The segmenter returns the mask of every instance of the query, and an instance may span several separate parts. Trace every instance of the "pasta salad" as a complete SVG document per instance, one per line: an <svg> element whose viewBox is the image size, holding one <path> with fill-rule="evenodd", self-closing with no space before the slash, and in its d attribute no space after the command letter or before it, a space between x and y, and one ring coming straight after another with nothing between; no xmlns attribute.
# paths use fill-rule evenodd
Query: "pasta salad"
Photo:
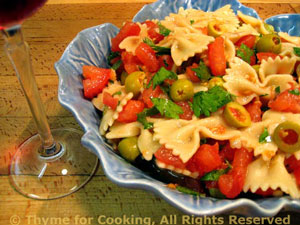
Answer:
<svg viewBox="0 0 300 225"><path fill-rule="evenodd" d="M94 105L102 114L99 131L121 156L138 167L156 176L170 187L189 194L210 196L218 198L235 198L246 194L248 197L289 195L294 198L300 198L300 93L299 89L300 63L300 37L294 37L282 32L276 32L272 26L238 11L237 16L227 5L213 12L180 8L177 14L172 13L163 20L149 20L142 22L125 22L120 31L111 41L112 45L107 61L111 68L100 68L88 65L83 66L83 78L84 96L92 101Z"/></svg>

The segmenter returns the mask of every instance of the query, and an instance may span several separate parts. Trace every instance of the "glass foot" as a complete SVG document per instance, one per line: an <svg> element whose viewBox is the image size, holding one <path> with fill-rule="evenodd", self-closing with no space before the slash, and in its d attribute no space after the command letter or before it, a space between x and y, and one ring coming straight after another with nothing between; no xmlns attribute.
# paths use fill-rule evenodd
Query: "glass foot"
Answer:
<svg viewBox="0 0 300 225"><path fill-rule="evenodd" d="M10 168L10 174L11 182L15 189L22 194L30 198L44 200L60 198L70 194L76 191L89 181L90 177L95 173L98 163L98 157L82 146L80 142L82 135L82 133L74 129L63 129L55 129L51 130L54 140L61 146L61 151L57 152L49 157L46 157L40 154L41 142L38 135L34 135L21 144L13 158Z"/></svg>

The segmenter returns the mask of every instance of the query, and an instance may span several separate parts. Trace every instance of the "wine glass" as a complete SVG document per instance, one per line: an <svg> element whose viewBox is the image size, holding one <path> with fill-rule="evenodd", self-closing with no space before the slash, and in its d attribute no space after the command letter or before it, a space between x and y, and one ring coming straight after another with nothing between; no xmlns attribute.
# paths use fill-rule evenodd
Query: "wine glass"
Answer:
<svg viewBox="0 0 300 225"><path fill-rule="evenodd" d="M38 133L24 141L18 148L16 153L13 158L10 167L10 180L15 189L22 194L28 197L36 199L53 199L65 196L74 192L87 183L96 170L98 163L98 158L93 154L81 146L80 140L83 133L73 129L62 128L50 130L45 111L40 98L32 69L29 52L29 48L23 37L21 27L22 22L40 8L48 0L0 0L0 28L5 40L5 44L4 48L14 68L29 106L37 128Z"/></svg>

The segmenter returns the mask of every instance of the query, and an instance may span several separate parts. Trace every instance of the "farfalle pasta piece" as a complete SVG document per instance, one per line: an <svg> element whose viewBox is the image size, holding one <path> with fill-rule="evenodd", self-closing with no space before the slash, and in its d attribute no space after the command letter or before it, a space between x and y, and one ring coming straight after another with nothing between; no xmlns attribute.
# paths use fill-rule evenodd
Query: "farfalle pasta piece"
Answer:
<svg viewBox="0 0 300 225"><path fill-rule="evenodd" d="M206 50L209 43L214 41L214 38L203 34L201 33L190 33L184 28L175 28L174 32L168 36L161 42L158 45L171 48L171 55L173 60L176 65L176 66L180 66L182 63L184 61L198 53L201 53Z"/></svg>
<svg viewBox="0 0 300 225"><path fill-rule="evenodd" d="M293 70L294 72L294 68L296 61L296 59L295 58L291 58L285 57L282 59L278 56L274 59L273 60L270 56L267 60L262 60L261 65L259 71L259 76L261 81L262 81L263 83L267 76L277 74L292 74Z"/></svg>
<svg viewBox="0 0 300 225"><path fill-rule="evenodd" d="M139 122L123 123L116 122L110 127L109 132L104 136L108 139L112 139L123 138L129 137L138 136L143 128L143 127Z"/></svg>
<svg viewBox="0 0 300 225"><path fill-rule="evenodd" d="M294 47L298 47L296 45L291 43L285 42L281 43L282 47L281 46L281 51L279 55L284 56L286 56L290 58L294 58L297 60L295 61L300 61L300 56L296 55L294 51Z"/></svg>
<svg viewBox="0 0 300 225"><path fill-rule="evenodd" d="M300 45L300 37L292 36L291 36L287 33L283 32L279 32L278 34L280 37L281 38L290 43L294 44L299 47Z"/></svg>
<svg viewBox="0 0 300 225"><path fill-rule="evenodd" d="M254 193L260 188L265 191L269 188L274 190L279 189L295 198L300 198L300 193L293 175L288 173L285 167L284 163L285 155L283 154L277 154L271 161L267 162L260 158L257 159L251 163L248 167L248 171L243 189L244 192L250 191Z"/></svg>
<svg viewBox="0 0 300 225"><path fill-rule="evenodd" d="M101 111L103 111L104 107L103 100L103 93L106 92L112 95L114 95L116 93L121 92L121 95L125 95L125 86L122 86L119 82L115 81L114 83L110 84L106 87L103 90L96 98L92 99L92 102L95 107ZM114 96L118 98L121 96L119 95Z"/></svg>
<svg viewBox="0 0 300 225"><path fill-rule="evenodd" d="M228 38L225 37L225 57L227 62L228 62L232 61L235 57L236 53L235 46L232 41Z"/></svg>
<svg viewBox="0 0 300 225"><path fill-rule="evenodd" d="M221 35L226 38L227 38L233 42L234 43L235 43L242 37L250 34L258 36L259 34L259 32L254 28L251 25L247 24L243 24L243 25L239 27L233 32L228 32Z"/></svg>
<svg viewBox="0 0 300 225"><path fill-rule="evenodd" d="M138 147L145 160L151 161L150 160L152 159L153 155L156 151L158 149L161 147L161 143L160 145L159 142L153 140L153 135L150 131L146 129L142 129L141 132L140 136L138 138Z"/></svg>
<svg viewBox="0 0 300 225"><path fill-rule="evenodd" d="M145 24L136 23L140 26L141 30L139 35L137 36L130 36L125 38L119 45L120 49L123 49L135 55L135 51L137 47L138 47L140 43L142 43L145 38L148 37L147 29L147 25Z"/></svg>
<svg viewBox="0 0 300 225"><path fill-rule="evenodd" d="M123 109L123 108L127 103L133 96L133 92L132 94L131 92L120 98L119 103L119 104L114 112L111 108L107 109L103 114L99 129L101 135L104 135L108 128L113 125L114 121L118 118L119 114Z"/></svg>

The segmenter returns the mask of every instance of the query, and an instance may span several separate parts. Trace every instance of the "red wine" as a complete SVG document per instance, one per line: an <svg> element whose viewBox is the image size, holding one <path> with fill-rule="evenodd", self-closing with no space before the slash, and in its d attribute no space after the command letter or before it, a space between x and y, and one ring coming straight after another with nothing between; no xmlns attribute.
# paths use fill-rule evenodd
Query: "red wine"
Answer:
<svg viewBox="0 0 300 225"><path fill-rule="evenodd" d="M19 24L25 19L29 17L48 0L0 0L0 27L8 27Z"/></svg>

